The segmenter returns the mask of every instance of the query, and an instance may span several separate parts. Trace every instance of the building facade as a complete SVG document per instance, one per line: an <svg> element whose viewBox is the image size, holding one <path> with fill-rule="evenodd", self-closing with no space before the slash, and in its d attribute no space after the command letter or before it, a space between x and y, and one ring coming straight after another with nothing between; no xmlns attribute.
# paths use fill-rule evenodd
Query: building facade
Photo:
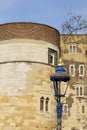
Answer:
<svg viewBox="0 0 87 130"><path fill-rule="evenodd" d="M63 106L63 122L62 124L64 129L71 130L87 130L87 35L80 35L76 34L78 35L61 35L61 40L60 44L61 48L61 56L65 64L66 71L70 74L71 79L70 80L69 87L67 93L66 99Z"/></svg>
<svg viewBox="0 0 87 130"><path fill-rule="evenodd" d="M50 76L54 71L54 66L57 65L57 61L59 56L60 40L60 36L59 32L55 29L49 26L41 24L35 23L7 23L9 24L4 24L0 25L0 130L49 130L54 129L55 125L56 125L56 121L55 104L53 93L53 89L52 85L50 81Z"/></svg>
<svg viewBox="0 0 87 130"><path fill-rule="evenodd" d="M86 106L87 100L87 81L86 77L87 77L86 71L87 65L87 35L60 35L59 31L47 25L36 23L26 22L9 23L0 25L0 130L56 130L57 125L56 108L56 103L54 97L54 92L52 82L50 81L50 77L55 71L55 66L57 65L60 55L65 65L66 72L69 73L71 78L69 83L69 87L65 98L62 99L63 105L62 129L63 130L87 130L87 104ZM62 83L62 88L64 88L66 84Z"/></svg>

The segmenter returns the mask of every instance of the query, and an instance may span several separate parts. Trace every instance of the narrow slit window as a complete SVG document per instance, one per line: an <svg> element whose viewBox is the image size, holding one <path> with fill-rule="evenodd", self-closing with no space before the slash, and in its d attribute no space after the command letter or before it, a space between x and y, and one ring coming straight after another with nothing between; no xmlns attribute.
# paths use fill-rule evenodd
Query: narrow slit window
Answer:
<svg viewBox="0 0 87 130"><path fill-rule="evenodd" d="M80 65L79 68L79 76L83 76L84 74L84 65Z"/></svg>
<svg viewBox="0 0 87 130"><path fill-rule="evenodd" d="M69 68L70 72L70 75L73 76L75 75L75 66L74 65L70 65L70 70Z"/></svg>
<svg viewBox="0 0 87 130"><path fill-rule="evenodd" d="M49 107L49 98L46 98L46 101L45 104L46 102L45 106L45 110L48 111Z"/></svg>
<svg viewBox="0 0 87 130"><path fill-rule="evenodd" d="M82 113L85 113L85 106L82 106Z"/></svg>
<svg viewBox="0 0 87 130"><path fill-rule="evenodd" d="M80 88L76 87L76 96L79 96L79 89Z"/></svg>
<svg viewBox="0 0 87 130"><path fill-rule="evenodd" d="M76 53L76 46L73 46L73 53Z"/></svg>
<svg viewBox="0 0 87 130"><path fill-rule="evenodd" d="M40 111L43 111L44 109L44 97L41 97L40 100Z"/></svg>
<svg viewBox="0 0 87 130"><path fill-rule="evenodd" d="M82 97L83 94L83 90L81 86L80 88L80 94Z"/></svg>
<svg viewBox="0 0 87 130"><path fill-rule="evenodd" d="M67 111L67 106L65 104L64 109L64 113L67 113L68 109Z"/></svg>
<svg viewBox="0 0 87 130"><path fill-rule="evenodd" d="M70 46L70 53L72 53L72 46Z"/></svg>

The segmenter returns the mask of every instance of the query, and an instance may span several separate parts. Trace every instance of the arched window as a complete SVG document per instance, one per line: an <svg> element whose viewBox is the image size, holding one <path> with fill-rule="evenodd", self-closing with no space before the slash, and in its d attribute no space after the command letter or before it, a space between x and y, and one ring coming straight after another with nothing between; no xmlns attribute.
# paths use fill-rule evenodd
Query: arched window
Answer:
<svg viewBox="0 0 87 130"><path fill-rule="evenodd" d="M83 91L82 87L80 87L80 95L84 94L83 93L82 91Z"/></svg>
<svg viewBox="0 0 87 130"><path fill-rule="evenodd" d="M83 75L83 66L81 66L80 69L80 75Z"/></svg>
<svg viewBox="0 0 87 130"><path fill-rule="evenodd" d="M49 98L47 96L45 103L45 110L48 111L49 107Z"/></svg>
<svg viewBox="0 0 87 130"><path fill-rule="evenodd" d="M75 90L76 96L80 96L78 97L82 96L80 97L84 96L84 86L82 86L83 84L80 85L79 83L79 86L75 87Z"/></svg>
<svg viewBox="0 0 87 130"><path fill-rule="evenodd" d="M84 75L84 65L80 65L79 68L79 75L82 76Z"/></svg>
<svg viewBox="0 0 87 130"><path fill-rule="evenodd" d="M73 53L77 52L76 51L76 46L73 46Z"/></svg>
<svg viewBox="0 0 87 130"><path fill-rule="evenodd" d="M70 44L70 53L72 53L72 46Z"/></svg>
<svg viewBox="0 0 87 130"><path fill-rule="evenodd" d="M76 87L76 96L79 96L79 89L80 88Z"/></svg>
<svg viewBox="0 0 87 130"><path fill-rule="evenodd" d="M70 72L70 75L74 76L75 74L75 65L70 65L70 70L69 68Z"/></svg>
<svg viewBox="0 0 87 130"><path fill-rule="evenodd" d="M85 111L85 106L82 106L82 113L86 112Z"/></svg>
<svg viewBox="0 0 87 130"><path fill-rule="evenodd" d="M71 66L71 75L75 74L74 73L74 68L75 67Z"/></svg>
<svg viewBox="0 0 87 130"><path fill-rule="evenodd" d="M69 49L69 53L72 54L78 53L77 52L77 45L70 45Z"/></svg>
<svg viewBox="0 0 87 130"><path fill-rule="evenodd" d="M44 97L41 97L40 100L40 111L43 111L44 109Z"/></svg>
<svg viewBox="0 0 87 130"><path fill-rule="evenodd" d="M67 113L67 106L65 104L64 109L64 113Z"/></svg>

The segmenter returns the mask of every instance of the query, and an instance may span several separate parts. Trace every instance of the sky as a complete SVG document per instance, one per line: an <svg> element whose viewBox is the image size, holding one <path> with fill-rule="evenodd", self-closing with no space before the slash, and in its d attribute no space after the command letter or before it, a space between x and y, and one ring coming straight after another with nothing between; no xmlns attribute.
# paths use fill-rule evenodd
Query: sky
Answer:
<svg viewBox="0 0 87 130"><path fill-rule="evenodd" d="M45 24L51 26L55 28L61 32L61 26L64 22L66 18L67 20L68 15L70 12L74 12L76 14L86 14L87 12L87 0L0 0L0 24L15 22L31 22Z"/></svg>

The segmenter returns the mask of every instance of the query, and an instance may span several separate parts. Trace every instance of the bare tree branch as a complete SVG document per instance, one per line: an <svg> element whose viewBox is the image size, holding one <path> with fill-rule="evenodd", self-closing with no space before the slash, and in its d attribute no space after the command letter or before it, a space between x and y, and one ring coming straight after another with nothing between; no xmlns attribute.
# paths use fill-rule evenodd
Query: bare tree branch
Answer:
<svg viewBox="0 0 87 130"><path fill-rule="evenodd" d="M65 21L62 25L62 33L66 34L70 34L81 33L87 33L87 15L73 15L72 13L68 16L70 17L66 20Z"/></svg>

